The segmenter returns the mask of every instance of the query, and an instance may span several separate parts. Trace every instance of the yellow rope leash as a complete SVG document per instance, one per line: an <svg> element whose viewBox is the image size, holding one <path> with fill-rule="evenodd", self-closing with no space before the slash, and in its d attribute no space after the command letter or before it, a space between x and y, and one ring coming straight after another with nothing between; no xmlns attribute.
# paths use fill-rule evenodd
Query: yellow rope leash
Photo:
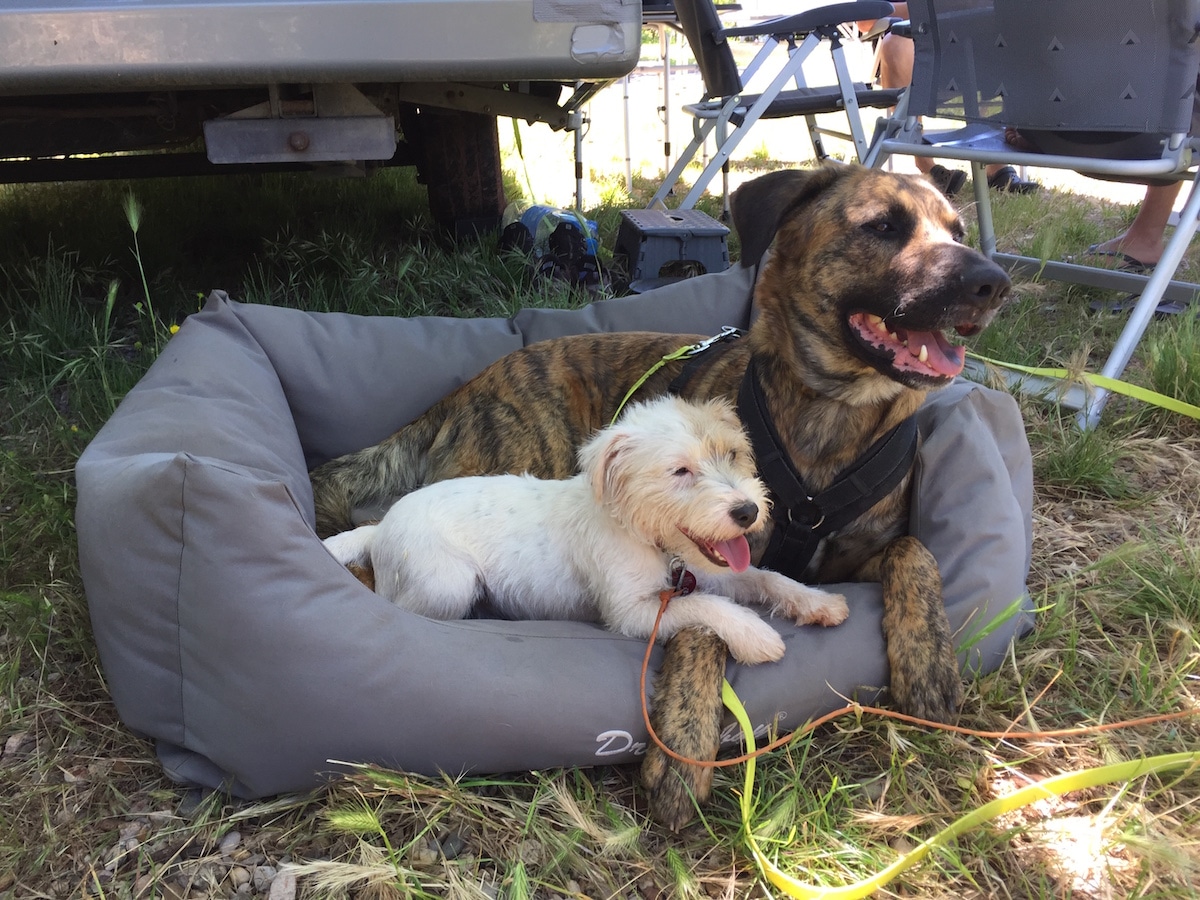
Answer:
<svg viewBox="0 0 1200 900"><path fill-rule="evenodd" d="M665 355L640 377L623 397L610 423L615 423L621 412L633 396L644 384L651 377L669 362L703 352L714 344L731 338L741 333L739 329L725 325L719 333L694 344L683 346Z"/></svg>
<svg viewBox="0 0 1200 900"><path fill-rule="evenodd" d="M1151 390L1116 379L1086 372L1072 373L1066 369L1030 367L993 359L968 351L967 355L982 362L1033 376L1067 381L1080 380L1091 386L1106 389L1176 413L1196 419L1200 419L1200 407L1185 402Z"/></svg>
<svg viewBox="0 0 1200 900"><path fill-rule="evenodd" d="M877 873L850 885L829 887L804 883L782 872L761 852L751 825L756 760L752 758L747 762L744 787L740 802L742 822L751 851L766 878L781 891L798 900L859 900L878 890L902 872L918 863L933 850L948 843L959 835L992 819L1045 798L1114 782L1126 782L1139 777L1160 772L1200 767L1200 751L1162 755L1076 771L1048 778L990 802L966 814ZM724 681L722 700L740 724L748 751L753 753L755 746L753 727L745 710L729 683Z"/></svg>

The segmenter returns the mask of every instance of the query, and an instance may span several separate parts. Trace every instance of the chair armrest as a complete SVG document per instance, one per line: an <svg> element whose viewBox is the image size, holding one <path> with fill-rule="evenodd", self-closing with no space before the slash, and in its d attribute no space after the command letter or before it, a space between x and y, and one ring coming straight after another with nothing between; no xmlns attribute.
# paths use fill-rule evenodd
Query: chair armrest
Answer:
<svg viewBox="0 0 1200 900"><path fill-rule="evenodd" d="M806 34L822 28L835 27L842 24L867 19L880 19L890 17L894 11L892 4L883 0L857 0L853 2L837 3L809 10L795 15L782 17L751 25L721 30L725 37L778 35L785 34Z"/></svg>

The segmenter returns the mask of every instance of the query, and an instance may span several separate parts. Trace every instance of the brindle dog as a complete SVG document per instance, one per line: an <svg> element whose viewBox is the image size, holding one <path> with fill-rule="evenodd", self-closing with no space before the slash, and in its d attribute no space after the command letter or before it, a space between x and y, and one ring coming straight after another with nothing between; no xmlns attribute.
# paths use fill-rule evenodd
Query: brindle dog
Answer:
<svg viewBox="0 0 1200 900"><path fill-rule="evenodd" d="M708 354L681 391L686 398L736 397L749 367L756 374L760 397L784 450L810 491L821 492L869 446L915 412L929 391L947 385L962 368L963 350L950 344L944 332L972 335L984 327L1007 298L1011 282L1001 268L961 243L964 229L953 206L925 179L850 166L830 166L808 171L782 171L751 181L735 192L733 214L744 260L758 260L774 242L758 276L753 303L758 315L746 336ZM312 471L319 535L348 529L353 507L394 497L434 481L465 475L527 471L544 478L567 478L574 472L576 447L611 419L630 386L664 355L697 338L669 334L618 333L583 335L538 343L504 357L387 440ZM891 696L906 713L945 722L957 712L962 686L935 562L921 542L907 535L910 475L906 472L890 493L824 540L802 575L806 581L881 581ZM685 629L668 644L654 697L654 727L666 744L688 758L712 760L718 751L725 647L708 632ZM652 748L641 770L654 816L673 830L687 822L711 789L711 769L680 764ZM664 393L684 364L679 359L650 376L638 396ZM752 549L756 564L763 554L765 535Z"/></svg>

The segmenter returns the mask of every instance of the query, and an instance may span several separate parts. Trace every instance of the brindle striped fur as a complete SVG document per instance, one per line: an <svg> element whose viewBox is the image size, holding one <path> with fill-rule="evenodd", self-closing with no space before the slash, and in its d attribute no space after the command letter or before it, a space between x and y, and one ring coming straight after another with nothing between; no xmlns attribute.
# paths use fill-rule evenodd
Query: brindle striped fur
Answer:
<svg viewBox="0 0 1200 900"><path fill-rule="evenodd" d="M952 206L923 179L848 166L832 166L811 171L775 172L742 186L734 196L734 221L747 260L757 259L774 242L755 287L756 319L749 332L691 378L685 394L692 397L735 396L751 355L756 356L769 411L795 465L814 494L823 488L867 446L918 408L928 392L946 382L897 373L862 351L846 322L849 312L866 309L886 318L901 308L914 329L984 327L1004 300L1010 283L1001 269L960 243L963 228ZM578 336L532 345L500 360L382 444L330 462L312 472L319 532L323 536L350 527L349 512L357 505L402 494L428 482L464 475L524 471L556 479L574 472L575 450L590 433L608 422L631 384L665 354L702 336L622 333ZM939 720L951 719L961 698L961 685L935 561L919 542L906 536L909 479L823 546L805 576L820 581L881 580L892 698L904 712ZM720 714L719 683L708 676L724 664L724 647L706 635L683 631L668 645L654 700L655 729L674 750L693 758L713 758ZM678 764L652 749L642 770L654 815L671 829L681 827L707 795L711 779L705 770ZM662 393L683 364L675 361L648 379L639 396Z"/></svg>

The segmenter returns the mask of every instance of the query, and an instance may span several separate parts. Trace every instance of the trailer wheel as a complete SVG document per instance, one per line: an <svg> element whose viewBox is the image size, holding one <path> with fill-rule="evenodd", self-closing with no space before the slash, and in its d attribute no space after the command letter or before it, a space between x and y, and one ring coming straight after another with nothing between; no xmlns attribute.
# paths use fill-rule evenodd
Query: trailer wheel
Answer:
<svg viewBox="0 0 1200 900"><path fill-rule="evenodd" d="M506 204L503 183L496 118L490 115L424 107L405 110L401 115L401 127L407 140L413 147L420 181L427 186L431 214L438 225L458 236L492 230L498 227Z"/></svg>

